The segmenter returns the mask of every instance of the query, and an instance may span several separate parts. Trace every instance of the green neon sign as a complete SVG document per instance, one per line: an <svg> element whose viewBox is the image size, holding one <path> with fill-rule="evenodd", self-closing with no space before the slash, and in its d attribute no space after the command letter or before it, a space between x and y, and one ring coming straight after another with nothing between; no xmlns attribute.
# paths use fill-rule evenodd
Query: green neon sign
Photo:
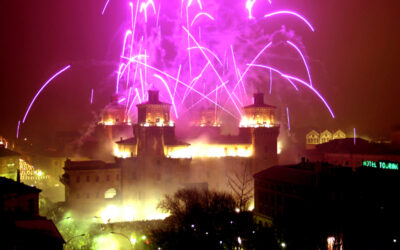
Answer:
<svg viewBox="0 0 400 250"><path fill-rule="evenodd" d="M379 161L377 162L368 160L362 162L362 166L368 167L371 168L375 168L391 170L399 170L399 163L395 162Z"/></svg>

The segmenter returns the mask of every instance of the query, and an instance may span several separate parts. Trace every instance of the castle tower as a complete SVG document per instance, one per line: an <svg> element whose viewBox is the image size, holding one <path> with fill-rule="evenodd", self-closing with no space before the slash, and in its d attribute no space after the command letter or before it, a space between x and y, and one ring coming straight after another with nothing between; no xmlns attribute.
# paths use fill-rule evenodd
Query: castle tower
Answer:
<svg viewBox="0 0 400 250"><path fill-rule="evenodd" d="M152 157L164 157L164 151L165 141L171 138L175 138L175 129L174 125L170 120L170 110L171 104L161 102L159 99L159 90L149 90L148 92L149 98L147 102L137 105L138 111L138 122L134 127L134 133L137 140L137 153L139 157L149 156Z"/></svg>
<svg viewBox="0 0 400 250"><path fill-rule="evenodd" d="M254 96L254 101L252 105L244 107L244 114L240 124L240 136L251 136L253 148L254 171L259 171L268 167L278 164L277 147L277 140L279 133L279 124L276 123L275 117L277 107L270 105L264 103L264 93L256 93Z"/></svg>
<svg viewBox="0 0 400 250"><path fill-rule="evenodd" d="M107 152L112 152L112 148L115 141L121 138L127 138L132 136L132 131L131 124L126 115L126 109L125 105L121 104L119 100L117 94L112 97L111 103L104 108L101 113L101 119L98 123L95 130L96 136L99 141L99 147L97 151L102 152L95 156L103 160L108 159L101 157L107 155L106 151Z"/></svg>

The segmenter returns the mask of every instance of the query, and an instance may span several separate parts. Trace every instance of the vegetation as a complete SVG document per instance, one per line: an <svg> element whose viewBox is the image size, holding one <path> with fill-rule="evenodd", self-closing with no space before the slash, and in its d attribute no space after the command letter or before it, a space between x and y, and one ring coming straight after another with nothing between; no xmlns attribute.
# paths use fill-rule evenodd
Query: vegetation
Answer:
<svg viewBox="0 0 400 250"><path fill-rule="evenodd" d="M151 231L150 240L152 247L164 249L233 249L237 248L248 249L277 249L277 244L274 235L272 231L258 226L253 222L253 216L251 212L235 212L237 202L232 195L225 193L205 190L191 189L182 189L177 191L173 196L166 195L159 205L160 209L171 214L164 222L164 225L158 229Z"/></svg>

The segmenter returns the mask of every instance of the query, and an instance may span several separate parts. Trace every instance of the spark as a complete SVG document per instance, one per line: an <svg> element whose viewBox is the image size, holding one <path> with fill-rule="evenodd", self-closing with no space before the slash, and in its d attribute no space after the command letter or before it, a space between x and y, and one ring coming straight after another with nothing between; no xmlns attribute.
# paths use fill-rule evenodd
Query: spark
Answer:
<svg viewBox="0 0 400 250"><path fill-rule="evenodd" d="M200 10L204 9L202 7L202 5L201 0L197 0L197 2L199 6ZM187 7L190 7L193 1L194 0L189 0L188 3Z"/></svg>
<svg viewBox="0 0 400 250"><path fill-rule="evenodd" d="M310 70L304 55L300 49L295 44L290 41L288 41L286 42L290 45L298 52L302 59L307 71L309 81L311 86L313 85L312 82L312 78L310 72Z"/></svg>
<svg viewBox="0 0 400 250"><path fill-rule="evenodd" d="M272 71L270 68L270 88L269 93L271 96L272 92Z"/></svg>
<svg viewBox="0 0 400 250"><path fill-rule="evenodd" d="M142 103L142 99L140 97L139 92L137 88L135 88L136 95L138 96L139 102L140 103Z"/></svg>
<svg viewBox="0 0 400 250"><path fill-rule="evenodd" d="M269 66L257 64L247 64L251 67L259 67L268 69L273 71L279 74L280 75L284 74L283 73L276 69ZM296 85L295 85L291 79L284 78L290 83L291 83L291 84L296 90L297 92L298 90L298 89Z"/></svg>
<svg viewBox="0 0 400 250"><path fill-rule="evenodd" d="M226 109L211 99L207 96L203 94L197 90L193 88L192 91L203 97L220 108L222 110L236 119L240 120L241 119L234 115ZM147 65L147 67L160 73L169 78L177 81L184 86L190 88L190 86L186 83L176 78L165 72L150 65ZM142 65L145 63L132 59L136 62Z"/></svg>
<svg viewBox="0 0 400 250"><path fill-rule="evenodd" d="M20 119L18 122L16 136L17 140L19 138L20 124Z"/></svg>
<svg viewBox="0 0 400 250"><path fill-rule="evenodd" d="M323 96L314 88L308 83L300 79L289 75L283 74L282 75L283 77L291 79L300 83L306 86L314 92L321 100L325 105L329 111L333 119L335 116L331 108Z"/></svg>
<svg viewBox="0 0 400 250"><path fill-rule="evenodd" d="M153 0L148 0L145 4L143 1L140 7L140 12L141 14L144 10L145 21L147 24L147 9L149 5L151 5L153 9L154 13L155 14L156 14L156 10Z"/></svg>
<svg viewBox="0 0 400 250"><path fill-rule="evenodd" d="M129 114L132 108L134 103L135 103L136 98L140 98L139 95L138 90L137 92L137 88L135 89L136 93L136 94L133 100L132 101L130 106L128 110L128 114Z"/></svg>
<svg viewBox="0 0 400 250"><path fill-rule="evenodd" d="M254 17L252 15L252 10L254 3L255 5L256 0L247 0L246 3L246 9L248 10L249 14L249 19L253 19Z"/></svg>
<svg viewBox="0 0 400 250"><path fill-rule="evenodd" d="M194 86L203 75L204 71L205 71L209 64L209 62L207 62L207 63L203 68L199 75L194 78L189 85L191 86L191 90L192 88L193 90ZM185 99L190 93L190 91L189 88L186 88L185 92L182 99L182 103L183 103ZM186 91L188 91L189 89L189 92Z"/></svg>
<svg viewBox="0 0 400 250"><path fill-rule="evenodd" d="M220 82L223 84L224 82L221 78L221 77L215 68L206 54L201 48L201 47L196 40L185 27L182 26L183 29L187 32L190 37L195 43L199 48L206 59L210 64L211 67L216 74ZM238 112L240 115L242 114L240 108L238 107L231 94L228 90L224 83L224 85L223 85L225 90L229 96Z"/></svg>
<svg viewBox="0 0 400 250"><path fill-rule="evenodd" d="M180 75L181 69L181 65L179 65L179 67L176 80L174 91L174 96L173 94L174 98L175 100L176 92L176 91Z"/></svg>
<svg viewBox="0 0 400 250"><path fill-rule="evenodd" d="M90 104L94 103L93 102L93 99L94 91L95 90L91 89L91 93Z"/></svg>
<svg viewBox="0 0 400 250"><path fill-rule="evenodd" d="M144 99L144 87L143 78L142 69L139 69L140 80L142 93L142 99Z"/></svg>
<svg viewBox="0 0 400 250"><path fill-rule="evenodd" d="M215 21L214 17L213 17L209 14L205 12L201 12L199 13L194 17L192 21L191 26L193 26L195 22L199 17L204 15L205 16L212 20L213 21Z"/></svg>
<svg viewBox="0 0 400 250"><path fill-rule="evenodd" d="M107 0L104 6L102 11L102 15L104 15L105 12L110 0Z"/></svg>
<svg viewBox="0 0 400 250"><path fill-rule="evenodd" d="M120 104L126 100L126 98L122 98L118 100L119 105Z"/></svg>
<svg viewBox="0 0 400 250"><path fill-rule="evenodd" d="M126 43L127 37L130 35L132 35L132 31L131 30L127 30L124 37L124 41L121 54L121 57L123 57L125 53Z"/></svg>
<svg viewBox="0 0 400 250"><path fill-rule="evenodd" d="M255 67L259 67L268 69L272 69L274 71L278 73L284 78L293 80L298 82L304 85L310 89L317 95L327 108L333 118L335 118L335 116L330 106L321 94L314 88L308 83L298 78L282 73L277 70L273 69L273 68L268 66L254 64L249 66Z"/></svg>
<svg viewBox="0 0 400 250"><path fill-rule="evenodd" d="M129 104L131 95L132 93L132 87L130 87L128 92L128 96L126 104L126 109L128 109Z"/></svg>
<svg viewBox="0 0 400 250"><path fill-rule="evenodd" d="M174 99L170 90L169 87L166 82L160 75L156 74L154 74L154 77L158 78L164 85L166 88L170 97L174 110L176 118L178 119L178 115L174 100Z"/></svg>
<svg viewBox="0 0 400 250"><path fill-rule="evenodd" d="M272 42L269 42L254 58L240 77L239 81L236 83L234 88L233 91L235 91L235 90L238 85L243 79L244 77L247 73L250 68L250 65L253 65L255 62L261 55L265 51L272 45Z"/></svg>
<svg viewBox="0 0 400 250"><path fill-rule="evenodd" d="M188 50L188 54L189 70L189 76L191 79L192 75L192 71L191 56L191 52L192 51ZM186 8L186 20L187 30L189 30L189 17L188 8L191 2L189 2L187 7ZM187 43L189 49L190 47L190 37L188 32L187 37Z"/></svg>
<svg viewBox="0 0 400 250"><path fill-rule="evenodd" d="M236 78L236 80L239 80L241 75L239 70L237 66L235 57L232 44L230 46L232 57L232 59L234 67ZM245 90L243 81L240 81L242 88L244 96L246 96L246 92ZM242 97L242 102L243 100L243 95ZM241 93L240 91L239 93Z"/></svg>
<svg viewBox="0 0 400 250"><path fill-rule="evenodd" d="M289 132L291 129L290 124L290 120L289 109L290 108L286 107L287 118L288 128Z"/></svg>
<svg viewBox="0 0 400 250"><path fill-rule="evenodd" d="M50 82L65 71L69 69L72 66L68 65L57 72L51 77L46 81L36 94L28 107L24 116L22 123L25 123L25 121L30 110L33 104L39 95L42 91Z"/></svg>
<svg viewBox="0 0 400 250"><path fill-rule="evenodd" d="M353 131L354 141L354 145L356 145L356 128L354 128Z"/></svg>
<svg viewBox="0 0 400 250"><path fill-rule="evenodd" d="M218 61L221 66L223 66L223 64L217 55L211 50L205 47L199 46L201 47L191 47L187 49L189 50L198 49L202 50L201 49L205 50L214 56L217 61Z"/></svg>
<svg viewBox="0 0 400 250"><path fill-rule="evenodd" d="M264 15L264 18L268 18L277 15L286 14L295 16L300 19L307 24L310 29L314 32L315 30L314 28L308 20L299 14L295 12L291 11L284 10L282 11L278 11L274 12Z"/></svg>
<svg viewBox="0 0 400 250"><path fill-rule="evenodd" d="M227 81L225 82L223 82L225 83L218 86L213 90L206 95L201 97L202 98L188 108L188 110L189 110L198 104L207 97L211 95L215 92L217 93L218 90L223 87L223 85L227 84L229 82Z"/></svg>
<svg viewBox="0 0 400 250"><path fill-rule="evenodd" d="M118 71L116 85L116 94L118 94L119 90L119 82L122 74L121 73L122 66L123 67L126 65L123 63L121 63Z"/></svg>

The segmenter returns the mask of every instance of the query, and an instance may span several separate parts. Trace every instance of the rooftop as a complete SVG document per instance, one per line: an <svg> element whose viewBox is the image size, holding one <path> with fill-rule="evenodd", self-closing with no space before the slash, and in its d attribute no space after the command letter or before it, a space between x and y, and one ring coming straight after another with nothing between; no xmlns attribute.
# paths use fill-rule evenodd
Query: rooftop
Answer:
<svg viewBox="0 0 400 250"><path fill-rule="evenodd" d="M1 177L0 178L0 194L8 194L13 193L26 194L37 193L41 192L41 190L35 187L32 187L27 185L7 178Z"/></svg>
<svg viewBox="0 0 400 250"><path fill-rule="evenodd" d="M89 170L108 169L115 169L120 167L117 163L107 163L103 161L98 160L80 161L72 161L68 158L65 162L65 166L64 169L67 170Z"/></svg>
<svg viewBox="0 0 400 250"><path fill-rule="evenodd" d="M141 106L151 104L169 105L171 105L172 104L161 102L159 99L159 91L157 90L149 90L148 93L148 97L149 95L148 101L137 105L138 107Z"/></svg>
<svg viewBox="0 0 400 250"><path fill-rule="evenodd" d="M10 150L6 148L5 147L4 145L0 145L0 157L6 157L17 156L21 156L21 154L17 152Z"/></svg>
<svg viewBox="0 0 400 250"><path fill-rule="evenodd" d="M251 108L259 107L266 108L276 109L276 107L271 105L265 104L264 101L264 94L262 93L255 93L253 96L253 104L251 105L245 106L244 109Z"/></svg>

